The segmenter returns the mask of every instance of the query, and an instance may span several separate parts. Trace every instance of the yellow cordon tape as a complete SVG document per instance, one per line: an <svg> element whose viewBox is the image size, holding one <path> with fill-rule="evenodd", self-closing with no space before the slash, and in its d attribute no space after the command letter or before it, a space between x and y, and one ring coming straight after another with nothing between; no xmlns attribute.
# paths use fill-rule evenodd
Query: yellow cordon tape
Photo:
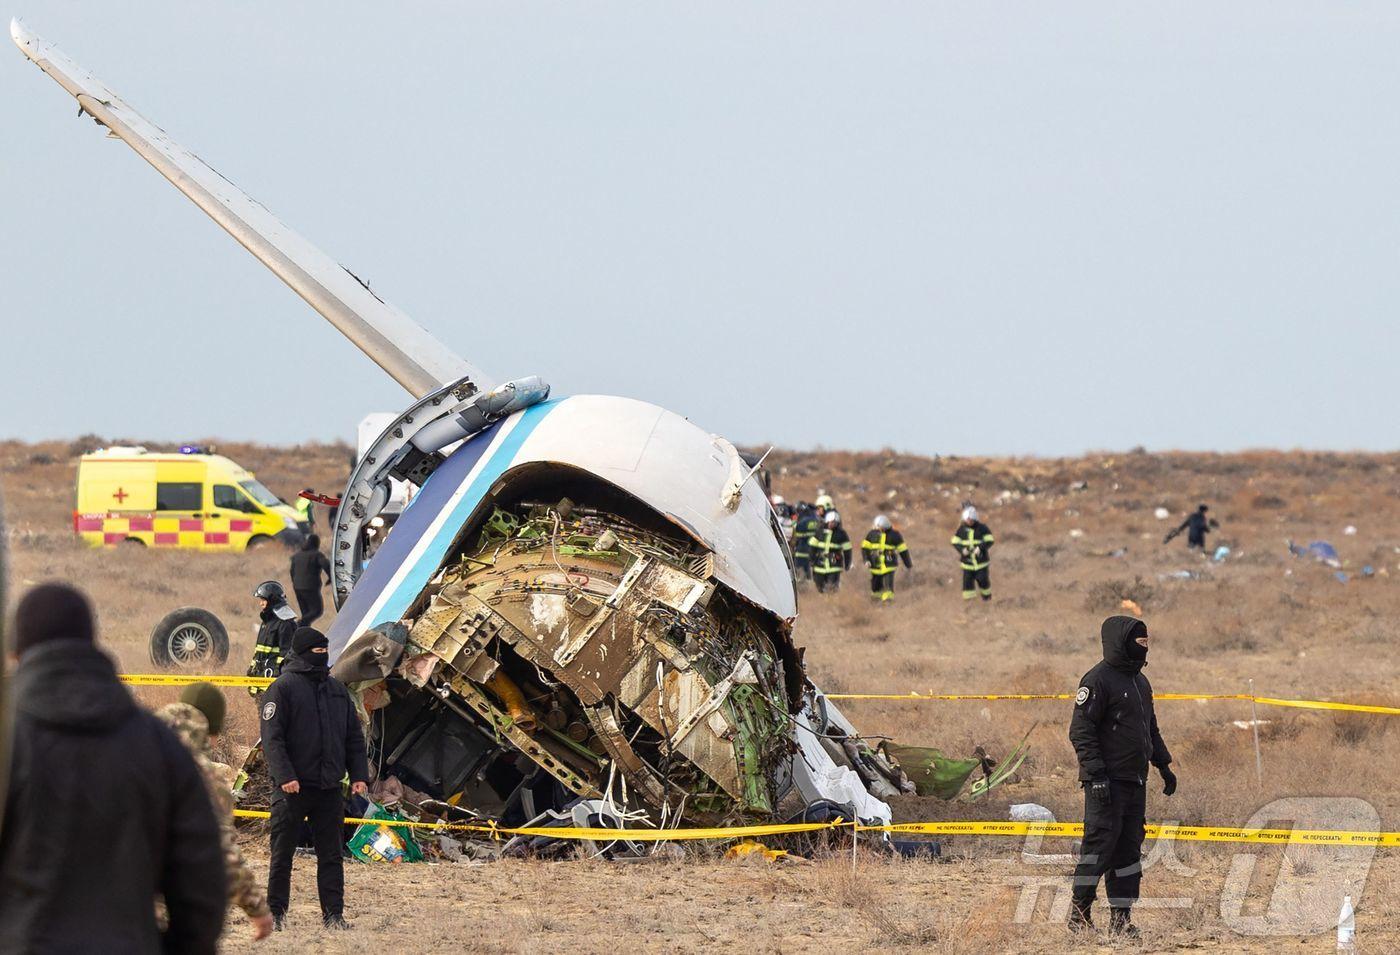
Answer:
<svg viewBox="0 0 1400 955"><path fill-rule="evenodd" d="M627 841L646 842L731 839L792 834L853 828L851 822L777 824L714 828L696 828L660 830L565 827L505 827L480 823L434 823L349 817L345 823L445 831L472 831L493 837L524 836L599 841ZM1400 832L1374 832L1337 830L1263 829L1149 824L1146 828L1147 838L1186 841L1278 844L1294 843L1351 846L1400 846ZM1081 837L1084 831L1081 823L946 821L942 822L910 822L887 825L855 825L856 831L950 835ZM266 819L271 815L265 811L235 810L235 817Z"/></svg>
<svg viewBox="0 0 1400 955"><path fill-rule="evenodd" d="M1356 846L1400 846L1400 832L1377 832L1334 830L1272 829L1254 829L1212 826L1194 826L1147 824L1146 838L1184 841L1281 844L1296 843ZM939 835L957 835L961 834L1007 836L1081 837L1084 827L1079 823L1009 822L912 822L875 827L859 827L863 831L871 829L901 833L915 833Z"/></svg>
<svg viewBox="0 0 1400 955"><path fill-rule="evenodd" d="M627 829L568 827L503 827L490 823L448 823L374 819L347 817L344 823L446 831L467 831L492 836L539 836L599 841L614 841L621 840L647 842L724 839L795 834L850 826L845 822L819 823L768 824L735 827L670 829ZM269 819L270 812L253 810L234 810L235 817Z"/></svg>
<svg viewBox="0 0 1400 955"><path fill-rule="evenodd" d="M1358 712L1388 715L1400 715L1400 707L1323 701L1274 698L1241 694L1204 694L1161 693L1153 695L1157 701L1243 701L1272 706L1338 711ZM1029 701L1066 701L1075 698L1070 694L878 694L830 693L827 698L835 700L876 700L909 702L1006 700Z"/></svg>
<svg viewBox="0 0 1400 955"><path fill-rule="evenodd" d="M1243 701L1272 706L1391 715L1400 715L1400 707L1264 697L1245 694L1203 694L1159 693L1153 699L1164 701ZM1074 699L1073 694L924 694L911 692L906 694L878 694L832 693L825 696L833 700L872 700L914 702L937 701L1065 701ZM121 674L122 681L130 685L143 686L181 686L196 682L208 682L216 686L265 688L272 682L271 678L220 675L139 674Z"/></svg>
<svg viewBox="0 0 1400 955"><path fill-rule="evenodd" d="M273 682L271 678L242 676L218 675L141 674L120 674L121 680L128 685L145 686L181 686L199 682L207 682L217 686L266 688Z"/></svg>

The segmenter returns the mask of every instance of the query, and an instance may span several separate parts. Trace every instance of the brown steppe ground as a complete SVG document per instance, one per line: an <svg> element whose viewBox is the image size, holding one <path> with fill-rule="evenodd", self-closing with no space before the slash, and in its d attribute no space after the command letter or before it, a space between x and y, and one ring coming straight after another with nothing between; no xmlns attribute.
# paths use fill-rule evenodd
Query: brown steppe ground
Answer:
<svg viewBox="0 0 1400 955"><path fill-rule="evenodd" d="M915 565L891 607L871 606L859 568L834 598L804 591L796 634L816 681L830 692L1067 693L1098 657L1097 623L1127 595L1142 604L1155 638L1148 673L1157 692L1239 693L1252 678L1260 695L1400 704L1396 642L1400 635L1400 455L1295 453L1193 454L1096 454L1074 459L932 459L889 453L773 453L774 487L790 500L832 492L857 541L878 509L892 516L910 543ZM1069 852L1066 840L1025 847L1019 840L961 837L944 842L944 862L901 861L862 851L853 871L849 851L786 867L724 862L715 848L694 846L686 859L622 865L588 861L347 868L351 936L331 936L316 928L312 863L298 861L291 928L264 950L379 951L852 950L921 947L953 952L1109 950L1107 940L1073 941L1059 924L1064 894L1022 895L1028 879L1064 886L1067 863L1021 854ZM1334 797L1299 825L1314 828L1352 826L1340 797L1356 797L1375 807L1381 829L1400 829L1400 719L1261 707L1263 782L1257 784L1251 733L1232 724L1251 717L1247 702L1162 702L1157 710L1182 786L1171 800L1150 788L1149 820L1242 826L1271 801L1287 797ZM250 652L255 616L250 590L261 579L284 575L286 555L274 549L247 555L83 549L69 531L77 445L0 442L15 591L51 578L85 587L99 607L103 642L127 671L147 671L149 630L168 609L202 605L225 619L234 645L225 672L241 673ZM1226 881L1246 889L1243 916L1310 911L1306 889L1319 892L1311 908L1333 917L1342 886L1356 897L1361 951L1400 951L1394 920L1400 849L1379 849L1367 876L1363 850L1183 843L1157 854L1145 877L1141 951L1199 948L1235 952L1296 952L1332 949L1331 934L1242 934L1220 899ZM1032 753L1015 781L978 803L902 800L899 819L1005 819L1011 803L1039 802L1065 821L1082 817L1064 702L848 702L843 709L863 731L966 755L976 744L1003 753L1031 729ZM349 450L339 445L279 448L226 444L219 447L287 498L303 485L337 489L345 474ZM993 604L964 606L948 540L964 498L975 502L994 531ZM1210 541L1231 546L1231 558L1216 565L1161 536L1202 500L1223 525ZM1284 539L1333 541L1346 561L1347 584L1325 567L1290 558ZM235 757L256 732L250 704L234 691L228 746ZM250 949L246 927L234 917L226 940L229 951ZM169 700L173 690L140 690L150 706ZM249 836L247 850L259 866L265 861L261 842ZM1196 579L1165 578L1185 569Z"/></svg>

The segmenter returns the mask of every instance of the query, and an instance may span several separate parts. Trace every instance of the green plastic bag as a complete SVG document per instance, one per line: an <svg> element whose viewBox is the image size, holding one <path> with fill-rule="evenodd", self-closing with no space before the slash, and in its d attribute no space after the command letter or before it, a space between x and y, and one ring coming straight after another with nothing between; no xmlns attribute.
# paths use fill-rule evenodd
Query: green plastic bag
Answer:
<svg viewBox="0 0 1400 955"><path fill-rule="evenodd" d="M423 855L413 836L411 828L404 826L392 826L367 822L358 826L348 843L348 847L355 858L363 862L380 862L397 863L422 861ZM407 821L401 813L390 811L377 803L369 802L369 810L363 817L370 820Z"/></svg>
<svg viewBox="0 0 1400 955"><path fill-rule="evenodd" d="M949 801L957 796L970 776L981 764L978 759L955 759L946 757L937 749L899 745L887 741L882 743L880 748L902 768L920 796L932 796Z"/></svg>

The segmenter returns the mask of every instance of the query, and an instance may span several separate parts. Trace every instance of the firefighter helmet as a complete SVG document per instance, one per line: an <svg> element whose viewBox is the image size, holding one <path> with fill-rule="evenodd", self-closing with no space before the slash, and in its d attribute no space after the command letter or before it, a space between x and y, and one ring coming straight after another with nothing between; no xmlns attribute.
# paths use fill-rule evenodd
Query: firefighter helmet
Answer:
<svg viewBox="0 0 1400 955"><path fill-rule="evenodd" d="M273 580L268 580L261 583L254 589L253 596L273 603L286 600L285 588L277 581Z"/></svg>

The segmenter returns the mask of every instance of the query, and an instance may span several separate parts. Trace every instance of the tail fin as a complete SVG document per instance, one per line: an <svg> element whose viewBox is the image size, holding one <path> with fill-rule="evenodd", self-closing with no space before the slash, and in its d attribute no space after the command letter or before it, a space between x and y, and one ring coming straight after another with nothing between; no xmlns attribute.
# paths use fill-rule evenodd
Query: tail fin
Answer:
<svg viewBox="0 0 1400 955"><path fill-rule="evenodd" d="M494 384L399 310L381 299L362 281L307 240L285 226L265 208L130 107L100 81L15 19L11 25L11 36L25 55L76 99L81 110L126 143L415 397L423 397L445 384L468 376L483 391Z"/></svg>

